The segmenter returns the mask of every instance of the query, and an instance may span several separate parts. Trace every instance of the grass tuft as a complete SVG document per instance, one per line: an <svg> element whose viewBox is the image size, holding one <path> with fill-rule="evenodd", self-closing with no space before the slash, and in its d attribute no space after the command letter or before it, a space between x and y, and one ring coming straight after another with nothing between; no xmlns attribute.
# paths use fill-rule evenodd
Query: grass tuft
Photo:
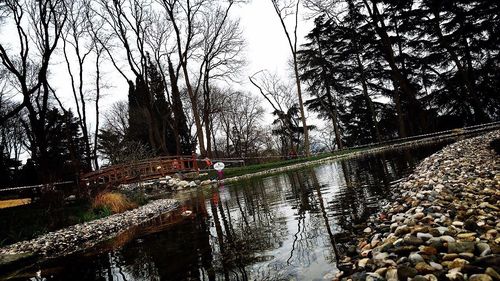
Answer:
<svg viewBox="0 0 500 281"><path fill-rule="evenodd" d="M93 199L92 206L93 210L104 210L109 211L114 214L123 212L137 207L137 205L129 200L126 196L120 193L105 192L99 194Z"/></svg>

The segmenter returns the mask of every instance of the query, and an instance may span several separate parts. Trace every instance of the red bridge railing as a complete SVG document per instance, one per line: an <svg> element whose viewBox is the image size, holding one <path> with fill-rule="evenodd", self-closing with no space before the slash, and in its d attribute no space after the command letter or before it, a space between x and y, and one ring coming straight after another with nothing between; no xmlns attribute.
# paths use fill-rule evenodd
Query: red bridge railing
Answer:
<svg viewBox="0 0 500 281"><path fill-rule="evenodd" d="M90 185L99 184L104 184L111 185L123 183L128 183L140 181L162 177L170 174L174 174L180 172L198 172L198 160L195 155L190 156L159 157L135 162L115 165L82 175L80 179L82 183L85 183Z"/></svg>

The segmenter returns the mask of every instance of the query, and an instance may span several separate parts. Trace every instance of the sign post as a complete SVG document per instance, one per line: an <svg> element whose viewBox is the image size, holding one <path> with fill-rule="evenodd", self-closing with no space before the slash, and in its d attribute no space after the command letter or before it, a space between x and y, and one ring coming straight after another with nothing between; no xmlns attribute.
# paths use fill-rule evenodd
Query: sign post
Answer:
<svg viewBox="0 0 500 281"><path fill-rule="evenodd" d="M218 179L218 180L222 180L223 178L223 169L225 168L225 164L222 162L216 162L213 166L213 168L217 171Z"/></svg>

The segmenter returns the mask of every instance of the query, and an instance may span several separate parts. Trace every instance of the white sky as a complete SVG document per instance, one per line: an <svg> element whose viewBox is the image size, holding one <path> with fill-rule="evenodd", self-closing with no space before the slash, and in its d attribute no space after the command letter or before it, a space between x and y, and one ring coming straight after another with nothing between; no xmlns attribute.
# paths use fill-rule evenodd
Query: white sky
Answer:
<svg viewBox="0 0 500 281"><path fill-rule="evenodd" d="M246 68L241 75L242 82L239 86L239 90L245 90L261 97L258 91L249 81L248 77L261 70L266 70L272 73L278 73L284 79L294 79L292 71L290 67L291 57L291 53L289 45L281 24L278 17L275 12L270 0L252 0L250 3L238 6L232 13L240 18L244 36L247 42L246 53L248 64ZM297 32L298 36L298 47L305 42L304 38L313 27L312 20L306 21L303 16L304 8L300 7L299 14L299 23ZM263 98L261 100L266 112L265 122L272 122L272 109ZM293 32L295 17L292 15L285 19L290 36L293 36ZM296 87L290 90L292 94L296 94ZM317 120L313 118L308 122L317 123Z"/></svg>
<svg viewBox="0 0 500 281"><path fill-rule="evenodd" d="M283 78L292 79L288 62L291 57L291 52L286 37L279 20L273 8L270 0L254 0L248 4L243 5L234 10L232 14L240 17L244 35L247 41L247 52L248 66L244 76L244 87L255 92L247 77L260 70L265 69L271 72L277 72L283 75ZM299 22L298 35L299 45L305 42L304 37L312 28L312 23L304 21ZM291 15L287 20L289 31L293 35L294 18Z"/></svg>
<svg viewBox="0 0 500 281"><path fill-rule="evenodd" d="M248 91L260 97L258 90L250 83L248 77L261 70L267 70L272 73L276 72L281 75L283 79L294 79L289 64L291 53L287 40L278 17L275 12L270 0L252 0L248 3L234 7L231 13L233 18L239 17L243 31L243 35L246 41L246 47L243 54L247 61L247 66L240 72L239 82L231 85L235 90ZM109 105L119 100L127 100L128 86L126 82L111 65L111 63L106 63L107 73L104 78L112 87L103 91L107 94L101 101L101 113L105 112ZM63 58L54 56L51 61L58 66L52 73L58 78L51 80L65 106L74 107L74 101L72 96L66 66ZM304 36L313 28L312 20L308 21L304 20L304 8L300 7L298 33L298 47L305 42ZM261 99L266 112L265 123L272 123L271 108L264 99ZM287 20L287 27L293 37L294 16L289 16ZM94 128L95 120L93 110L89 108L89 122ZM317 124L318 120L312 115L308 116L311 123ZM296 88L292 88L290 93L296 93ZM127 68L125 64L125 73ZM90 108L94 106L89 104Z"/></svg>

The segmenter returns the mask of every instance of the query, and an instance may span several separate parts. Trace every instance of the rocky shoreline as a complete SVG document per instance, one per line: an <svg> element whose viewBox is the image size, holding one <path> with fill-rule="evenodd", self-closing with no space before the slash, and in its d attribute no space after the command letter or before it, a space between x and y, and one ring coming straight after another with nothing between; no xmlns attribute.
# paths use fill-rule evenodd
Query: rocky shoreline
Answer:
<svg viewBox="0 0 500 281"><path fill-rule="evenodd" d="M178 201L171 199L156 200L138 208L92 221L76 225L43 235L31 240L18 242L0 249L0 265L7 264L28 257L55 257L70 254L93 246L99 243L114 237L133 226L138 225L146 221L173 210L178 207Z"/></svg>
<svg viewBox="0 0 500 281"><path fill-rule="evenodd" d="M337 280L386 280L390 281L403 280L429 281L440 280L456 280L485 281L500 280L500 187L500 156L489 146L492 140L500 138L500 131L498 130L475 138L463 140L449 146L427 158L417 167L414 173L401 182L394 190L390 203L368 220L367 226L347 247L346 255L341 258Z"/></svg>

